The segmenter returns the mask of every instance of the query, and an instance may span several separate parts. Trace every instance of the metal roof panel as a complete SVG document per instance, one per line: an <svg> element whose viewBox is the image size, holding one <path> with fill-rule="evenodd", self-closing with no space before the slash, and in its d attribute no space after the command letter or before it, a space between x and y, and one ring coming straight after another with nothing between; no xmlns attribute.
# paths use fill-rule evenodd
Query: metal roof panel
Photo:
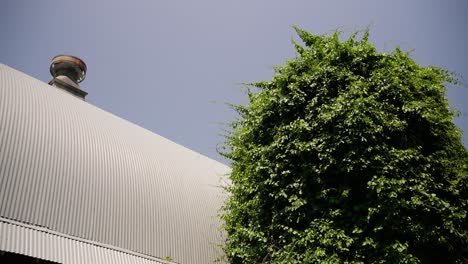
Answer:
<svg viewBox="0 0 468 264"><path fill-rule="evenodd" d="M223 242L218 211L225 196L221 187L223 178L229 171L228 167L109 113L53 87L4 65L0 65L0 216L43 227L63 233L127 249L156 257L170 256L176 261L182 263L207 263L223 255L219 245Z"/></svg>

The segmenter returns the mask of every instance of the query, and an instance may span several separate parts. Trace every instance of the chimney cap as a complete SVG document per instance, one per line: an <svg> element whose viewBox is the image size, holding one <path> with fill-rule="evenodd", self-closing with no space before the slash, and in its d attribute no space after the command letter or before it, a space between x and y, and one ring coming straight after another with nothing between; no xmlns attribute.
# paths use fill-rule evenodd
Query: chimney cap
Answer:
<svg viewBox="0 0 468 264"><path fill-rule="evenodd" d="M87 68L86 64L79 58L71 55L58 55L54 57L53 58L51 62L50 71L50 72L53 77L56 77L61 74L59 72L65 68L73 69L76 73L76 82L79 83L85 79Z"/></svg>

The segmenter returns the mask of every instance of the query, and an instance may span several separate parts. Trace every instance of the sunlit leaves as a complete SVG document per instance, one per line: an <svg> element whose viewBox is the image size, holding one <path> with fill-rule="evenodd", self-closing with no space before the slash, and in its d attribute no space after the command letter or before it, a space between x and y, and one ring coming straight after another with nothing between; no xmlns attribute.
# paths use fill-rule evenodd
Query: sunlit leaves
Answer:
<svg viewBox="0 0 468 264"><path fill-rule="evenodd" d="M389 53L379 53L368 40L368 32L363 32L360 39L356 33L342 42L339 33L319 36L294 28L306 46L293 42L298 57L275 69L277 74L269 81L254 83L248 93L250 103L245 106L233 106L241 118L233 124L226 143L224 155L232 160L231 186L226 189L231 193L222 213L228 237L224 249L231 263L459 263L468 258L468 167L467 151L461 143L460 132L452 122L454 116L445 97L445 83L455 80L448 71L435 67L420 67L404 52L398 49Z"/></svg>

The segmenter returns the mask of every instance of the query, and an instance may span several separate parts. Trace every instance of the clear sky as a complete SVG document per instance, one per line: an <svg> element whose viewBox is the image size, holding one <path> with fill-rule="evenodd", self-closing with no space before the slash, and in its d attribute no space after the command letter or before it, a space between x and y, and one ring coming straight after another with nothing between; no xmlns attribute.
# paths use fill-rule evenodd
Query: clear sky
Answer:
<svg viewBox="0 0 468 264"><path fill-rule="evenodd" d="M82 58L88 66L87 78L81 85L88 93L88 102L209 157L225 162L216 152L216 146L222 143L223 123L234 120L235 114L225 103L246 103L246 97L240 87L240 83L272 79L272 66L281 64L295 56L291 39L297 39L290 25L297 25L313 33L321 34L339 29L349 32L370 26L371 32L370 38L380 51L389 51L398 46L407 51L414 49L412 56L419 64L440 66L461 74L468 84L468 0L390 0L325 0L321 1L305 0L286 1L274 0L200 0L196 1L162 0L101 0L0 0L0 62L46 82L50 81L49 66L51 58L58 54L70 54ZM464 142L468 146L468 87L449 87L448 97L452 105L463 113L455 122L465 131Z"/></svg>

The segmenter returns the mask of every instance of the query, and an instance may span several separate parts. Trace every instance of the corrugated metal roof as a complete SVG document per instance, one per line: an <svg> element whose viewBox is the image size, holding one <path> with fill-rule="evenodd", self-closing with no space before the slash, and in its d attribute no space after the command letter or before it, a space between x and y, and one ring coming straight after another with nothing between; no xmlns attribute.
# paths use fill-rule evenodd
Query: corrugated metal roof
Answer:
<svg viewBox="0 0 468 264"><path fill-rule="evenodd" d="M223 241L217 214L224 198L221 184L225 174L229 172L228 167L102 110L57 89L4 65L0 65L0 216L44 227L63 233L127 249L156 257L170 256L178 263L208 263L221 256L222 252L219 246Z"/></svg>
<svg viewBox="0 0 468 264"><path fill-rule="evenodd" d="M126 251L122 249L111 248L104 245L97 244L77 238L60 234L43 228L38 228L32 225L28 225L6 219L0 218L0 250L10 252L26 255L45 260L66 264L95 264L113 264L117 263L148 264L166 264L171 262L165 261Z"/></svg>

